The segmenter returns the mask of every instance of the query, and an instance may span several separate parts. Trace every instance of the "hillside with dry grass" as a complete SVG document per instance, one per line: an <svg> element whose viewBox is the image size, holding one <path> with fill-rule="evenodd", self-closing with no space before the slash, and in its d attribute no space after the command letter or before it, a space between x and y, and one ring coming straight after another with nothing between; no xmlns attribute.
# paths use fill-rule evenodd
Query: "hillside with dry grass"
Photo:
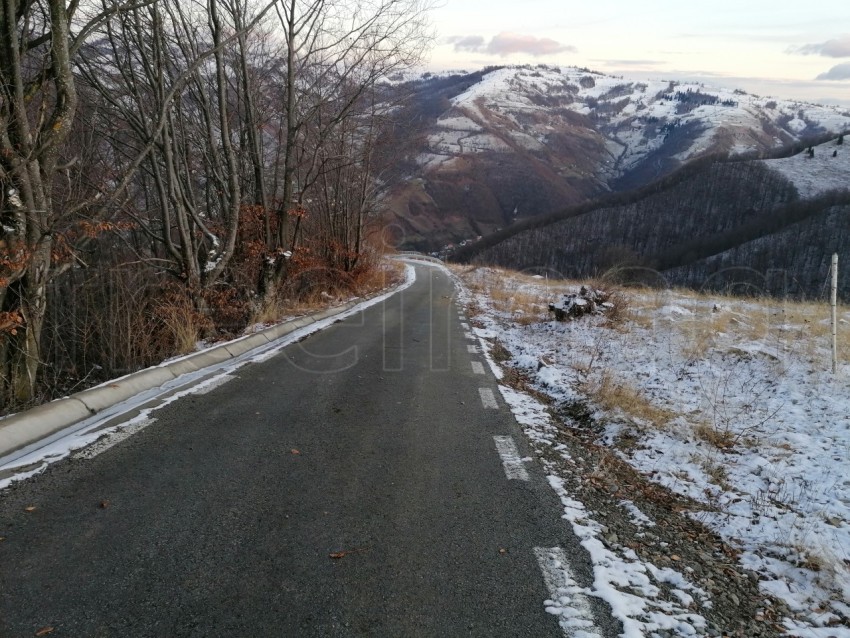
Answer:
<svg viewBox="0 0 850 638"><path fill-rule="evenodd" d="M552 483L572 486L567 518L582 512L574 524L593 529L606 561L624 561L660 587L656 569L667 566L693 587L701 588L714 605L693 604L689 610L710 619L720 605L748 604L745 599L754 595L753 626L740 635L757 635L774 627L795 636L850 636L850 485L845 471L850 442L850 405L845 388L850 372L850 307L839 307L839 371L831 373L830 308L823 300L801 303L768 298L746 298L668 288L620 288L610 281L556 281L493 268L457 267L474 330L503 370L503 392L552 473ZM555 321L547 306L577 292L581 285L608 290L614 305L566 322ZM635 581L600 583L633 595L648 596L647 603L627 621L639 623L654 602ZM681 544L684 539L701 535L706 529L729 546L718 554L709 549L714 541ZM758 588L755 594L734 589L737 569ZM735 563L735 570L715 564L722 554Z"/></svg>

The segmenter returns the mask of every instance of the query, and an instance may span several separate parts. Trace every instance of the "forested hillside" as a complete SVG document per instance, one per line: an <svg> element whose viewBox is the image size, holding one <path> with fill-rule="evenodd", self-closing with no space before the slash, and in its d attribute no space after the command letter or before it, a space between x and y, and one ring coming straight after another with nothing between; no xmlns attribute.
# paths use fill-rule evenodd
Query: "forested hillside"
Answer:
<svg viewBox="0 0 850 638"><path fill-rule="evenodd" d="M107 379L194 348L196 341L238 334L248 323L273 317L323 292L356 293L374 277L376 246L368 240L393 157L391 112L397 107L378 87L379 80L411 68L428 48L427 5L416 0L379 0L364 6L315 0L164 0L130 3L107 0L95 3L10 0L0 9L0 412Z"/></svg>
<svg viewBox="0 0 850 638"><path fill-rule="evenodd" d="M570 278L595 277L617 271L619 277L659 285L678 285L802 297L821 295L833 251L850 260L849 229L850 191L826 191L801 200L794 183L767 162L718 160L689 167L656 184L597 204L572 208L540 220L530 221L454 252L453 258ZM841 295L850 298L850 281L842 279ZM817 150L839 153L834 141Z"/></svg>

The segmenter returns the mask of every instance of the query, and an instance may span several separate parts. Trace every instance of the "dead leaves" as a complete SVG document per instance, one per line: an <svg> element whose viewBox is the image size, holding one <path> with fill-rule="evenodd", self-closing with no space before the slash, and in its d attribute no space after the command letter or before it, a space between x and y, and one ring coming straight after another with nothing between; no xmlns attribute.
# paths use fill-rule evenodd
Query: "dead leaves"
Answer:
<svg viewBox="0 0 850 638"><path fill-rule="evenodd" d="M33 505L29 505L31 506L26 506L24 509L24 511L30 513L36 511L37 507Z"/></svg>
<svg viewBox="0 0 850 638"><path fill-rule="evenodd" d="M336 560L342 559L351 554L366 552L369 548L355 548L355 549L339 551L340 552L334 552L329 554L329 558Z"/></svg>
<svg viewBox="0 0 850 638"><path fill-rule="evenodd" d="M44 636L53 632L56 629L52 626L46 626L36 631L34 635L38 637L40 636Z"/></svg>
<svg viewBox="0 0 850 638"><path fill-rule="evenodd" d="M298 449L292 448L289 452L293 455L300 455L301 453Z"/></svg>

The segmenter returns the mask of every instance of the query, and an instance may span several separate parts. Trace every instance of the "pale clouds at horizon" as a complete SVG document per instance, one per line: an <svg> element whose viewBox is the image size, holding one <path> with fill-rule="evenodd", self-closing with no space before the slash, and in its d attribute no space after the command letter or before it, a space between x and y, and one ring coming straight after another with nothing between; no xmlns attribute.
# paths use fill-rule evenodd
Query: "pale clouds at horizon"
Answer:
<svg viewBox="0 0 850 638"><path fill-rule="evenodd" d="M830 0L793 4L784 0L718 0L700 7L678 0L649 0L639 5L609 0L575 3L552 0L525 0L521 3L498 0L447 0L432 13L438 37L427 67L434 69L477 69L488 65L536 63L585 66L605 73L635 77L667 77L671 79L694 79L780 97L841 103L850 106L850 2Z"/></svg>

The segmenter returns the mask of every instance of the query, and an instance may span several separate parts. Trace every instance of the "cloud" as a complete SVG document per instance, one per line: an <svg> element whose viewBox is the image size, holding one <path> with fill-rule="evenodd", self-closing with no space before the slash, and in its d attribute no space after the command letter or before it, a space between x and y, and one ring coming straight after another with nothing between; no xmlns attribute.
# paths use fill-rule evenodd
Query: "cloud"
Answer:
<svg viewBox="0 0 850 638"><path fill-rule="evenodd" d="M595 62L599 62L609 67L614 67L635 66L639 67L663 65L666 62L655 60L643 60L637 59L633 60L621 59L599 59Z"/></svg>
<svg viewBox="0 0 850 638"><path fill-rule="evenodd" d="M833 80L835 81L850 80L850 63L843 63L833 67L828 71L817 76L815 80Z"/></svg>
<svg viewBox="0 0 850 638"><path fill-rule="evenodd" d="M793 53L805 55L817 55L836 58L850 57L850 35L842 35L844 36L821 43L806 44L798 47L789 47L786 51L789 53Z"/></svg>
<svg viewBox="0 0 850 638"><path fill-rule="evenodd" d="M485 46L485 39L480 36L451 36L446 41L454 46L455 51L463 51L484 53L504 57L515 54L529 54L536 57L568 52L576 52L576 47L562 44L549 38L538 38L533 36L507 32L502 32L495 36Z"/></svg>
<svg viewBox="0 0 850 638"><path fill-rule="evenodd" d="M486 47L488 53L505 57L513 54L524 53L530 54L536 57L568 52L577 52L576 47L562 44L549 38L537 38L533 36L506 32L502 32L495 36Z"/></svg>
<svg viewBox="0 0 850 638"><path fill-rule="evenodd" d="M482 50L484 46L484 38L480 36L453 36L448 38L448 43L453 44L455 51L472 51L474 52Z"/></svg>

